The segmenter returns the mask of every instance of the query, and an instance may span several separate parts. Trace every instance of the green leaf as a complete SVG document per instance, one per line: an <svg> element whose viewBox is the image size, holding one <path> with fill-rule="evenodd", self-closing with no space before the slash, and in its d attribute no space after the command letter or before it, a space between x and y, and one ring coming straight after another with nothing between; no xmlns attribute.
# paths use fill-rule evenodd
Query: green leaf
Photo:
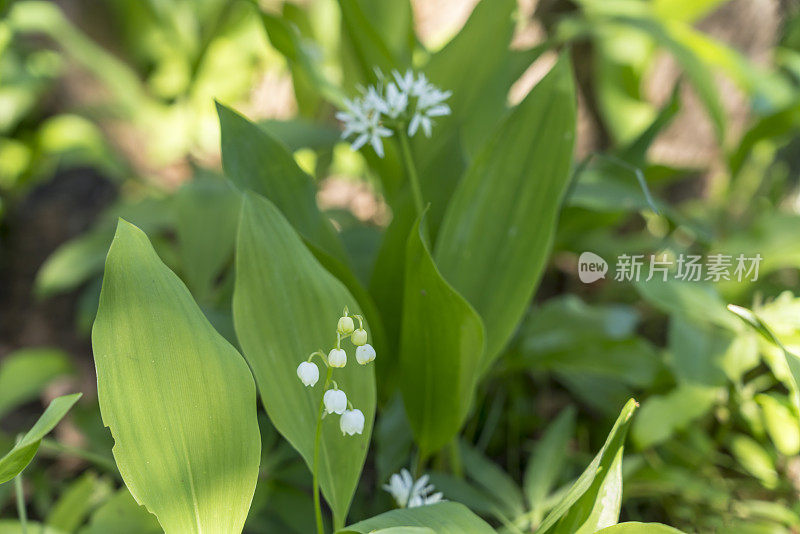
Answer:
<svg viewBox="0 0 800 534"><path fill-rule="evenodd" d="M554 533L574 533L594 532L600 528L617 523L621 498L621 466L623 446L633 413L638 405L632 398L622 410L603 446L587 468L548 515L537 530L537 534Z"/></svg>
<svg viewBox="0 0 800 534"><path fill-rule="evenodd" d="M36 454L41 441L61 420L82 395L81 393L59 396L53 400L31 429L25 435L4 457L0 458L0 484L7 482L15 477L24 470Z"/></svg>
<svg viewBox="0 0 800 534"><path fill-rule="evenodd" d="M296 367L313 352L321 349L326 353L335 345L337 321L344 306L356 314L360 308L343 284L321 266L275 206L262 197L248 191L243 201L236 251L236 283L233 300L234 323L243 351L254 373L264 406L277 430L300 452L309 467L313 466L313 454L316 420L323 391L321 383L312 388L304 387L296 377ZM336 517L341 520L345 518L362 469L370 439L376 401L374 374L371 366L363 367L354 362L353 350L349 350L349 366L336 370L333 377L355 407L364 413L366 420L363 435L342 436L337 415L323 419L319 471L322 490Z"/></svg>
<svg viewBox="0 0 800 534"><path fill-rule="evenodd" d="M676 433L687 429L689 425L710 411L713 407L719 395L719 388L686 383L663 395L654 395L644 401L639 415L633 425L632 436L634 443L639 447L643 449L658 445L666 441Z"/></svg>
<svg viewBox="0 0 800 534"><path fill-rule="evenodd" d="M84 521L93 508L110 495L113 489L111 482L107 479L99 479L95 473L89 471L70 484L60 496L47 516L47 525L67 532L74 532Z"/></svg>
<svg viewBox="0 0 800 534"><path fill-rule="evenodd" d="M425 527L439 534L492 534L496 532L486 523L464 506L460 504L451 502L444 502L435 504L407 509L400 509L391 511L347 527L343 530L338 531L338 534L367 534L395 527ZM410 534L412 531L404 531Z"/></svg>
<svg viewBox="0 0 800 534"><path fill-rule="evenodd" d="M163 532L158 523L157 519L143 507L137 504L127 489L123 487L96 510L92 515L88 526L81 530L79 534L107 534L111 532L115 534L159 534Z"/></svg>
<svg viewBox="0 0 800 534"><path fill-rule="evenodd" d="M406 254L406 272L400 352L401 388L408 418L423 458L439 449L451 440L463 424L473 398L484 347L484 332L481 319L469 304L440 274L423 239L422 219L417 221L408 239Z"/></svg>
<svg viewBox="0 0 800 534"><path fill-rule="evenodd" d="M775 464L774 460L761 444L750 437L742 434L738 434L731 437L730 448L733 455L742 467L753 476L760 480L763 485L768 489L774 489L778 486L780 479Z"/></svg>
<svg viewBox="0 0 800 534"><path fill-rule="evenodd" d="M378 68L388 74L396 65L395 59L381 36L366 16L358 0L338 0L342 15L343 29L343 42L353 53L359 68L362 80L372 80L376 77L373 69Z"/></svg>
<svg viewBox="0 0 800 534"><path fill-rule="evenodd" d="M287 60L291 69L293 81L297 90L298 85L312 87L330 102L339 105L343 102L343 96L340 89L326 76L321 62L304 43L299 31L286 18L275 15L260 9L257 2L253 2L260 15L263 26L271 43Z"/></svg>
<svg viewBox="0 0 800 534"><path fill-rule="evenodd" d="M762 410L765 428L777 450L782 454L788 457L793 457L800 453L800 428L797 417L793 412L790 406L773 394L759 394L754 398Z"/></svg>
<svg viewBox="0 0 800 534"><path fill-rule="evenodd" d="M541 439L537 442L525 471L524 484L525 495L530 508L538 517L536 522L540 521L546 498L552 490L557 482L565 462L569 441L573 438L575 427L576 410L571 406L561 411L558 416L548 427Z"/></svg>
<svg viewBox="0 0 800 534"><path fill-rule="evenodd" d="M466 474L495 499L506 517L515 518L524 514L525 506L522 493L512 478L499 467L474 448L462 440L460 444L463 466Z"/></svg>
<svg viewBox="0 0 800 534"><path fill-rule="evenodd" d="M316 203L316 189L312 178L302 170L282 143L257 125L224 105L216 103L221 129L221 145L223 165L226 176L242 190L251 190L269 199L282 213L302 236L335 257L346 262L344 249L331 223L319 210Z"/></svg>
<svg viewBox="0 0 800 534"><path fill-rule="evenodd" d="M54 379L60 376L71 373L73 369L68 355L59 349L42 347L17 350L7 356L0 365L0 418L19 405L35 399L46 385Z"/></svg>
<svg viewBox="0 0 800 534"><path fill-rule="evenodd" d="M661 524L655 523L625 522L599 530L596 534L684 534L677 529Z"/></svg>
<svg viewBox="0 0 800 534"><path fill-rule="evenodd" d="M486 326L487 349L479 370L484 371L506 343L526 310L544 268L554 235L560 204L568 183L575 129L575 97L569 62L563 57L505 121L498 132L468 169L448 207L436 245L435 258L443 275L478 311Z"/></svg>
<svg viewBox="0 0 800 534"><path fill-rule="evenodd" d="M512 13L516 6L515 0L484 0L477 4L461 30L445 47L434 54L423 70L433 83L443 90L453 92L448 104L452 110L451 115L436 120L436 134L430 140L421 136L411 141L420 173L421 187L425 198L431 205L428 223L435 237L447 205L462 176L468 160L495 130L505 111L508 89L518 76L505 76L507 70L512 71L509 47L514 28ZM403 229L405 234L412 223Z"/></svg>
<svg viewBox="0 0 800 534"><path fill-rule="evenodd" d="M162 263L142 231L121 219L108 255L97 317L93 327L92 340L98 379L98 395L103 421L116 441L112 451L121 475L136 501L149 509L167 532L241 532L256 485L260 455L260 435L256 417L255 384L242 356L210 325L184 284Z"/></svg>
<svg viewBox="0 0 800 534"><path fill-rule="evenodd" d="M183 272L187 285L198 300L203 301L212 289L214 281L233 253L240 200L240 195L226 181L212 176L200 174L181 187L175 196L176 229Z"/></svg>
<svg viewBox="0 0 800 534"><path fill-rule="evenodd" d="M104 232L93 231L67 242L60 246L45 262L37 273L35 284L35 293L40 297L47 297L73 289L101 270L103 265L108 246L108 235Z"/></svg>
<svg viewBox="0 0 800 534"><path fill-rule="evenodd" d="M745 308L731 304L729 304L728 309L757 331L763 337L768 341L772 343L782 350L791 376L789 385L792 393L792 399L796 411L800 411L800 388L797 387L800 382L800 356L794 352L789 350L776 336L772 331L754 312Z"/></svg>

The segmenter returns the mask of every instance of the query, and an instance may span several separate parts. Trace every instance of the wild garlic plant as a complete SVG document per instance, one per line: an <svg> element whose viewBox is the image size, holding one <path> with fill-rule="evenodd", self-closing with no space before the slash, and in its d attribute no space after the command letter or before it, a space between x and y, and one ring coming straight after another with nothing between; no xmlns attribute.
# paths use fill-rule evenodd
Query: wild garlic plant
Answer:
<svg viewBox="0 0 800 534"><path fill-rule="evenodd" d="M365 417L362 411L352 405L344 391L340 389L333 375L335 369L344 368L347 364L347 353L342 347L342 340L349 338L355 348L355 357L358 365L367 365L376 358L376 351L368 342L368 335L363 326L363 316L356 314L351 316L347 307L345 307L336 327L336 344L326 355L321 349L311 353L305 361L300 363L297 368L297 376L305 387L314 387L319 380L319 369L313 360L316 355L326 366L325 380L323 384L324 393L317 413L312 474L313 478L313 493L317 530L319 534L324 532L320 499L319 472L319 454L321 437L322 421L327 416L335 414L340 416L339 425L343 435L363 434ZM359 325L356 329L354 319L358 321Z"/></svg>
<svg viewBox="0 0 800 534"><path fill-rule="evenodd" d="M382 140L396 134L411 185L418 214L422 213L424 205L418 178L410 148L409 138L414 137L421 128L426 137L431 137L435 118L450 115L452 111L445 101L452 95L451 91L443 91L428 81L424 73L415 74L411 69L402 74L396 70L392 71L390 79L377 67L374 71L378 82L366 88L359 87L360 96L353 99L345 99L345 111L338 112L336 116L344 125L342 139L352 138L351 147L355 152L368 143L380 158L386 156Z"/></svg>

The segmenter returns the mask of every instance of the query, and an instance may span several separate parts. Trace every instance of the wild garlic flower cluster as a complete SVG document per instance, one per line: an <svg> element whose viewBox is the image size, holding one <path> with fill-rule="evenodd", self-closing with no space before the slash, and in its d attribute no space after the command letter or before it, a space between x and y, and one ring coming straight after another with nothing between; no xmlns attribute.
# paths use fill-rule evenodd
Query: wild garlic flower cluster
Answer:
<svg viewBox="0 0 800 534"><path fill-rule="evenodd" d="M429 480L429 475L424 475L415 481L408 470L404 468L399 474L393 474L390 478L389 484L384 485L383 488L390 493L400 508L412 508L427 505L434 504L443 500L443 494L439 492L431 494L435 489L432 484L428 484Z"/></svg>
<svg viewBox="0 0 800 534"><path fill-rule="evenodd" d="M331 377L333 369L346 367L347 361L347 354L341 347L342 340L349 337L356 349L355 354L356 361L361 365L365 365L373 361L376 356L375 349L367 342L368 338L367 333L363 326L363 318L359 315L350 315L346 307L342 316L338 321L336 346L330 350L327 355L321 350L312 353L304 362L300 363L297 369L297 376L305 386L312 387L319 381L319 369L313 361L314 356L318 356L326 366L328 370L327 377L324 385L325 391L322 402L323 410L322 416L335 413L340 416L340 429L344 435L362 434L365 422L365 418L362 411L353 407L345 393ZM358 321L359 327L355 328L354 318ZM327 389L331 383L333 388Z"/></svg>
<svg viewBox="0 0 800 534"><path fill-rule="evenodd" d="M379 157L384 158L383 138L392 136L396 129L405 132L412 138L421 128L427 137L431 136L434 118L449 115L452 109L444 102L452 95L451 91L443 91L429 82L423 73L415 74L410 69L403 74L396 70L392 72L392 79L376 69L377 83L366 88L359 87L360 97L345 100L346 111L337 112L336 117L345 124L342 139L353 138L351 148L355 151L369 143Z"/></svg>

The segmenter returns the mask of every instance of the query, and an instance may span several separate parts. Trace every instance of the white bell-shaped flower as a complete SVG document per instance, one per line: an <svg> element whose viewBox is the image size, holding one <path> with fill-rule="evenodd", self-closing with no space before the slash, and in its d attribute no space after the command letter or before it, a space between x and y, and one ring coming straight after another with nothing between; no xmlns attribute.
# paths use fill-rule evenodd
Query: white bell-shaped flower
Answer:
<svg viewBox="0 0 800 534"><path fill-rule="evenodd" d="M297 376L305 386L314 386L319 379L319 369L314 363L306 361L301 363L300 363L297 369Z"/></svg>
<svg viewBox="0 0 800 534"><path fill-rule="evenodd" d="M328 355L328 364L332 367L337 368L341 368L346 366L347 360L346 352L342 349L333 348Z"/></svg>
<svg viewBox="0 0 800 534"><path fill-rule="evenodd" d="M340 421L340 428L344 434L351 435L358 434L362 434L365 422L365 418L362 412L358 409L345 411L341 416Z"/></svg>
<svg viewBox="0 0 800 534"><path fill-rule="evenodd" d="M376 356L376 352L374 348L369 344L365 344L356 348L356 359L360 365L364 365L374 360Z"/></svg>
<svg viewBox="0 0 800 534"><path fill-rule="evenodd" d="M365 345L367 341L367 332L362 328L358 328L352 333L351 340L354 345L359 346Z"/></svg>
<svg viewBox="0 0 800 534"><path fill-rule="evenodd" d="M346 395L342 390L336 389L331 389L326 391L323 397L324 406L327 413L334 413L341 414L345 413L347 406L347 399Z"/></svg>
<svg viewBox="0 0 800 534"><path fill-rule="evenodd" d="M343 316L338 320L337 330L339 334L344 335L351 334L354 330L354 322L352 318L348 316Z"/></svg>

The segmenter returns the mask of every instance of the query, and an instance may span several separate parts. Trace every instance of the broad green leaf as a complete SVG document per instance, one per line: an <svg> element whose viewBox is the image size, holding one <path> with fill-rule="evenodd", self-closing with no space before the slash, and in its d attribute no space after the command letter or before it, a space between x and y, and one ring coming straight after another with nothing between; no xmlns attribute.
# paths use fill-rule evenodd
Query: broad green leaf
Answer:
<svg viewBox="0 0 800 534"><path fill-rule="evenodd" d="M236 283L233 300L234 324L244 353L254 373L264 406L277 430L299 451L311 469L313 465L314 436L320 400L323 394L324 368L321 373L323 379L314 387L304 387L296 375L297 366L313 352L321 349L326 353L335 345L337 320L346 305L352 313L359 313L359 306L343 284L321 266L275 206L262 197L248 191L243 201L236 251ZM320 454L320 485L337 519L344 521L358 481L370 439L376 403L373 367L357 365L349 340L342 345L348 352L348 366L335 371L333 377L355 407L364 413L366 420L363 435L343 436L339 428L339 416L329 416L323 420Z"/></svg>
<svg viewBox="0 0 800 534"><path fill-rule="evenodd" d="M98 379L98 395L103 421L116 441L112 451L121 475L136 500L155 515L166 532L195 533L208 532L231 533L242 531L257 480L260 457L260 435L256 418L255 383L242 356L214 329L197 306L185 285L162 263L142 231L121 219L108 255L99 307L91 336Z"/></svg>
<svg viewBox="0 0 800 534"><path fill-rule="evenodd" d="M41 441L61 420L82 395L81 392L69 395L64 395L53 400L31 429L25 435L7 454L0 459L0 484L7 482L15 477L24 470L36 454Z"/></svg>
<svg viewBox="0 0 800 534"><path fill-rule="evenodd" d="M642 449L658 445L666 441L676 433L687 429L692 423L707 413L713 408L720 392L719 388L693 384L684 384L663 395L655 395L645 400L633 426L632 437L635 444Z"/></svg>
<svg viewBox="0 0 800 534"><path fill-rule="evenodd" d="M356 300L365 315L370 318L370 333L372 337L371 343L376 350L384 354L390 354L382 321L375 304L369 292L364 288L351 269L340 261L308 241L304 240L306 246L322 266L342 283ZM388 358L376 359L376 369L382 369L386 365L390 363Z"/></svg>
<svg viewBox="0 0 800 534"><path fill-rule="evenodd" d="M46 522L48 526L67 532L74 532L85 520L91 510L110 495L113 489L110 480L98 478L96 474L89 471L70 484L60 496L48 514Z"/></svg>
<svg viewBox="0 0 800 534"><path fill-rule="evenodd" d="M73 369L68 355L59 349L52 348L38 347L17 350L7 356L0 364L0 418L17 406L34 399L41 393L43 388L55 378L71 373Z"/></svg>
<svg viewBox="0 0 800 534"><path fill-rule="evenodd" d="M608 526L617 522L621 497L621 466L623 446L633 413L638 405L632 398L624 407L601 449L587 468L555 507L550 512L537 530L537 534L558 533L595 532L601 525Z"/></svg>
<svg viewBox="0 0 800 534"><path fill-rule="evenodd" d="M466 172L448 207L436 245L435 258L443 275L476 309L486 325L487 349L480 367L482 372L504 346L526 310L544 268L554 235L559 207L568 183L575 129L575 97L569 62L563 57L508 118Z"/></svg>
<svg viewBox="0 0 800 534"><path fill-rule="evenodd" d="M319 210L316 203L316 191L313 179L301 169L283 144L264 130L230 108L218 103L217 108L221 129L221 146L224 171L228 178L242 190L251 190L268 198L282 213L302 236L338 259L346 261L344 250L332 225Z"/></svg>
<svg viewBox="0 0 800 534"><path fill-rule="evenodd" d="M416 36L414 32L414 14L410 0L398 0L390 2L375 2L371 0L358 0L364 14L381 37L393 57L401 64L410 64L411 55L416 45Z"/></svg>
<svg viewBox="0 0 800 534"><path fill-rule="evenodd" d="M534 523L538 523L541 519L546 498L555 486L562 471L565 462L569 441L574 437L575 427L576 410L571 406L561 411L558 416L547 428L543 436L537 442L526 468L523 486L529 507L536 515Z"/></svg>
<svg viewBox="0 0 800 534"><path fill-rule="evenodd" d="M759 394L754 398L761 408L766 430L777 450L782 454L788 457L794 457L800 453L800 428L797 417L787 402L786 404L775 395L771 394Z"/></svg>
<svg viewBox="0 0 800 534"><path fill-rule="evenodd" d="M800 384L800 355L790 350L781 342L767 325L752 311L742 307L730 304L728 310L740 317L746 323L753 328L763 337L769 342L774 344L782 351L791 376L786 380L790 380L789 386L791 390L793 403L796 411L800 411L800 390L797 385Z"/></svg>
<svg viewBox="0 0 800 534"><path fill-rule="evenodd" d="M366 16L358 0L337 0L341 10L343 29L343 43L355 58L362 81L374 80L375 74L373 69L378 68L388 74L396 65L396 61L382 37Z"/></svg>
<svg viewBox="0 0 800 534"><path fill-rule="evenodd" d="M596 532L599 534L684 534L677 529L661 524L655 523L625 522L605 528Z"/></svg>
<svg viewBox="0 0 800 534"><path fill-rule="evenodd" d="M80 534L106 534L110 533L119 534L159 534L163 532L156 518L143 507L137 504L127 489L123 487L96 510L92 515L88 525L84 529L80 530Z"/></svg>
<svg viewBox="0 0 800 534"><path fill-rule="evenodd" d="M730 447L731 452L735 458L744 469L759 480L768 489L773 489L777 487L780 480L774 460L761 444L749 436L741 434L737 434L731 438Z"/></svg>
<svg viewBox="0 0 800 534"><path fill-rule="evenodd" d="M199 301L206 299L213 287L215 279L231 257L233 252L240 200L240 194L225 180L205 174L199 174L183 185L175 195L176 229L183 274L187 285Z"/></svg>
<svg viewBox="0 0 800 534"><path fill-rule="evenodd" d="M419 136L412 142L424 197L431 205L428 223L431 229L432 237L436 235L447 205L467 165L467 155L493 132L505 111L508 89L518 76L510 76L514 80L507 80L504 72L510 60L509 46L514 28L512 13L516 6L515 0L485 0L478 3L462 29L445 47L433 54L424 71L431 81L442 90L454 92L447 102L453 111L451 115L437 119L434 136L430 139ZM476 131L479 135L469 135ZM412 223L408 223L405 233Z"/></svg>
<svg viewBox="0 0 800 534"><path fill-rule="evenodd" d="M453 438L465 420L473 398L484 347L484 332L481 319L467 301L442 277L423 239L423 219L417 221L409 237L406 252L406 272L400 352L401 388L408 418L423 458L439 449Z"/></svg>
<svg viewBox="0 0 800 534"><path fill-rule="evenodd" d="M496 532L486 523L464 506L460 504L451 502L443 502L435 504L413 508L394 510L355 524L337 532L340 534L367 534L384 529L399 527L424 527L440 534L492 534Z"/></svg>

